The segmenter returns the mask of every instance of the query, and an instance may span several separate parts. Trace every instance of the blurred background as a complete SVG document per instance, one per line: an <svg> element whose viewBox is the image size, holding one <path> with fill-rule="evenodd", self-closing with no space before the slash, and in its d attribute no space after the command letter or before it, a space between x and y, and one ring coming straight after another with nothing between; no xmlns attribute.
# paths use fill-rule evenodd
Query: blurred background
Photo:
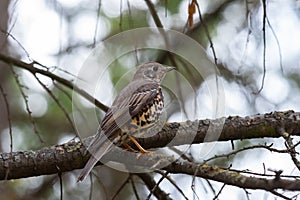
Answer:
<svg viewBox="0 0 300 200"><path fill-rule="evenodd" d="M300 61L300 19L299 14L300 2L295 0L254 1L228 0L197 0L204 23L200 23L198 11L191 15L191 0L152 1L157 14L156 19L150 11L149 1L131 0L108 1L58 0L33 0L29 2L22 0L1 0L0 5L0 52L28 63L36 61L42 64L36 66L66 79L73 81L86 60L98 43L114 35L124 31L142 27L156 27L158 18L163 27L183 33L194 39L202 45L212 63L216 61L226 98L224 116L245 116L273 111L300 110ZM34 76L26 70L10 66L0 60L0 84L2 91L0 97L0 152L24 150L36 150L43 147L67 142L77 135L72 120L72 91L48 77L40 75ZM120 172L104 167L99 167L98 172L101 181L94 179L92 186L88 180L81 184L76 183L77 171L63 174L63 195L65 199L87 199L92 192L94 199L105 199L114 196L123 183L134 181L141 197L147 196L149 192L139 178ZM174 64L167 52L160 50L138 50L117 58L102 79L103 85L97 94L91 94L108 107L117 93L130 79L129 75L127 79L122 76L142 62L155 61L170 65ZM265 167L284 171L284 175L299 175L288 154L277 154L259 149L255 149L227 158L214 160L210 163L242 170L252 170L262 174ZM60 183L57 174L9 181L0 182L0 199L60 199ZM188 119L203 119L212 117L211 97L200 75L195 74L188 61L174 55L176 67L197 93L197 110L194 116L183 115L177 106L169 106L169 121L180 121ZM212 199L224 184L197 178L195 183L196 191L192 187L192 177L181 175L171 175L188 198ZM196 152L201 145L193 145L189 151L190 156L199 162L212 156L229 152L233 149L231 142L220 142L205 159ZM283 139L258 139L254 140L233 141L235 148L264 143L273 144L275 148L281 149L285 148ZM219 199L248 199L243 189L230 186L226 186L220 195ZM164 180L160 185L175 199L183 198L170 182ZM101 121L104 112L90 103L82 100L81 105L86 112L95 112ZM127 183L115 199L132 199L134 195L131 185ZM249 197L255 199L274 199L273 195L264 191L250 191ZM186 95L179 100L188 113L190 102L189 95ZM154 179L158 181L162 175L153 172ZM94 134L93 129L87 128L86 136ZM176 78L174 74L165 81L174 82ZM167 100L172 103L172 95L166 92ZM3 97L8 99L8 107ZM45 88L51 91L52 97Z"/></svg>

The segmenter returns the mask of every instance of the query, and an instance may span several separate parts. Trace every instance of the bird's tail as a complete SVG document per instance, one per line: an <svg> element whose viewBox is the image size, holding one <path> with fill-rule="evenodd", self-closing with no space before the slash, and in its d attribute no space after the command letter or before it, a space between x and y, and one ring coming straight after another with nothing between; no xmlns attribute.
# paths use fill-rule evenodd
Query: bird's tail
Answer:
<svg viewBox="0 0 300 200"><path fill-rule="evenodd" d="M77 182L79 182L83 181L86 177L91 171L94 166L98 161L98 159L96 159L92 156L91 156L84 168L81 172L77 180Z"/></svg>
<svg viewBox="0 0 300 200"><path fill-rule="evenodd" d="M95 149L94 148L90 149L88 148L89 153L90 151L91 156L84 168L82 170L77 180L77 182L79 182L83 181L86 177L91 171L96 163L109 151L113 143L108 140L109 141L104 142L96 151L94 151Z"/></svg>

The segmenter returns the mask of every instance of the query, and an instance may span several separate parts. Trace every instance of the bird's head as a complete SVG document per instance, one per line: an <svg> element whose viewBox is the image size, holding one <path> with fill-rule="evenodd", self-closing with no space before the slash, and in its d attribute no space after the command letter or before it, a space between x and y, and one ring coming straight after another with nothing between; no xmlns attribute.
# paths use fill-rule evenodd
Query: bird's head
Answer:
<svg viewBox="0 0 300 200"><path fill-rule="evenodd" d="M167 72L171 71L171 70L175 69L175 67L165 66L159 63L155 62L148 62L150 63L145 63L139 66L133 78L133 80L135 80L142 79L159 83L162 81Z"/></svg>

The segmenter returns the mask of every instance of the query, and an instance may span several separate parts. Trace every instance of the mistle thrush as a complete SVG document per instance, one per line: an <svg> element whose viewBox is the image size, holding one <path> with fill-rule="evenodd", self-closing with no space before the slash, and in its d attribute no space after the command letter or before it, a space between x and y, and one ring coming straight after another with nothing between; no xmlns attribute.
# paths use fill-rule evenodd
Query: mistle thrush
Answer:
<svg viewBox="0 0 300 200"><path fill-rule="evenodd" d="M120 93L115 99L111 107L107 112L104 117L97 132L88 148L88 150L91 156L78 178L78 181L82 181L90 172L96 163L111 149L113 145L122 146L129 148L128 142L131 141L138 147L141 153L147 153L148 151L144 150L135 139L136 138L151 133L155 133L161 130L163 125L163 121L160 118L163 111L164 101L160 84L166 73L175 67L167 67L155 62L149 62L139 66L131 81Z"/></svg>

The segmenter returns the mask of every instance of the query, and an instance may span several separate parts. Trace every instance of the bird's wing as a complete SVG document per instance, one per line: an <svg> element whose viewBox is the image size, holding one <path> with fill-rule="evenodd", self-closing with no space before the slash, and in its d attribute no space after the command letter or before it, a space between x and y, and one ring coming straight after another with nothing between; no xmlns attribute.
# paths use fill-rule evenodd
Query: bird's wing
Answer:
<svg viewBox="0 0 300 200"><path fill-rule="evenodd" d="M115 131L121 127L125 124L130 122L132 117L136 115L148 104L153 101L160 91L159 90L159 85L155 83L147 83L139 86L133 89L130 85L122 90L118 97L114 102L112 106L106 114L102 121L101 125L101 129L105 132L106 136L111 139L113 136Z"/></svg>
<svg viewBox="0 0 300 200"><path fill-rule="evenodd" d="M110 148L112 144L110 145L105 145L107 147L103 153L104 149L102 147L104 143L108 141L108 137L111 141L109 143L118 135L117 131L121 131L120 128L125 124L130 122L131 118L140 112L142 108L152 101L160 91L158 89L159 85L155 83L147 83L134 88L130 86L133 84L129 84L126 88L123 89L114 102L112 106L107 112L103 119L98 131L88 148L88 150L93 156L99 160Z"/></svg>

